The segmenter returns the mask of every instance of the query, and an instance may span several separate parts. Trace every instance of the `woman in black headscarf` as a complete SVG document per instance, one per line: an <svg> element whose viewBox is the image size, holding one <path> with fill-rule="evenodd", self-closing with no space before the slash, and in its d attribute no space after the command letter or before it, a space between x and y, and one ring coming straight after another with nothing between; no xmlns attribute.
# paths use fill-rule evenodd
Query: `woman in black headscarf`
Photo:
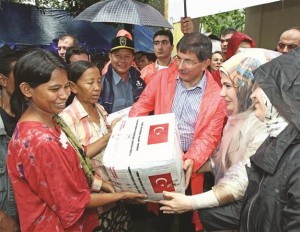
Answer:
<svg viewBox="0 0 300 232"><path fill-rule="evenodd" d="M283 55L260 67L254 71L258 87L251 96L255 103L256 111L256 116L267 125L269 136L256 152L251 158L251 167L248 174L249 180L249 184L245 194L241 222L240 231L256 231L261 232L274 231L278 232L283 231L300 231L300 132L300 48L297 48L287 55Z"/></svg>

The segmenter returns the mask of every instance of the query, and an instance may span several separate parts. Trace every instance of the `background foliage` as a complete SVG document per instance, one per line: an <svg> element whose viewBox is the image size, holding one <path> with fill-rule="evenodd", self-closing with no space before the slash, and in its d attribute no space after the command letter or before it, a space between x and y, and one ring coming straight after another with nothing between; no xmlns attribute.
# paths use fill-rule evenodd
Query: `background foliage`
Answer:
<svg viewBox="0 0 300 232"><path fill-rule="evenodd" d="M238 30L239 31L243 32L245 28L245 11L243 10L235 10L233 11L227 12L208 16L200 18L200 25L204 30L206 32L211 32L214 34L219 36L221 31L226 28L234 28Z"/></svg>

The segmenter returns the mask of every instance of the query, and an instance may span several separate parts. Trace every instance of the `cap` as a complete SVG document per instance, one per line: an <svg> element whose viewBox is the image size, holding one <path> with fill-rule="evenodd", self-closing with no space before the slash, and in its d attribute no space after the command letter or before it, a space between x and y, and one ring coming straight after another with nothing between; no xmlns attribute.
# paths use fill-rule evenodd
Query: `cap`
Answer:
<svg viewBox="0 0 300 232"><path fill-rule="evenodd" d="M109 51L113 51L119 49L126 48L124 49L129 49L134 51L134 45L133 41L128 38L124 36L118 36L120 37L116 37L112 40L111 45L111 50Z"/></svg>

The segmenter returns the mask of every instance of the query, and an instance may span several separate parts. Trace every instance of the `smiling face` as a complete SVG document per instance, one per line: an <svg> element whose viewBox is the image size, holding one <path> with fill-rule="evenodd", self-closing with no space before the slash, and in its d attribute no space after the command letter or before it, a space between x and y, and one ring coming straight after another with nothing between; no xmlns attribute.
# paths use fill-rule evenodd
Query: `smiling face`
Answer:
<svg viewBox="0 0 300 232"><path fill-rule="evenodd" d="M263 97L263 92L261 88L259 87L258 86L252 94L251 93L251 98L255 105L255 115L260 121L264 122L266 113L266 106Z"/></svg>
<svg viewBox="0 0 300 232"><path fill-rule="evenodd" d="M205 71L210 62L210 60L208 59L203 61L199 61L195 53L191 52L183 53L178 50L177 61L176 60L180 78L183 82L186 87L188 88L196 86L197 83L202 79L204 71Z"/></svg>
<svg viewBox="0 0 300 232"><path fill-rule="evenodd" d="M66 106L66 102L70 94L69 82L66 71L61 69L55 69L52 73L51 78L49 81L34 88L30 87L30 96L29 94L30 100L29 100L34 106L36 111L42 115L50 117L54 114L60 113Z"/></svg>
<svg viewBox="0 0 300 232"><path fill-rule="evenodd" d="M101 91L101 77L99 69L96 67L91 67L93 68L88 68L81 76L76 83L72 83L72 90L76 95L78 99L81 103L83 105L89 105L94 104L98 101Z"/></svg>
<svg viewBox="0 0 300 232"><path fill-rule="evenodd" d="M134 60L133 51L129 49L120 48L122 49L119 49L115 50L109 54L109 57L113 68L116 73L123 79L127 79L128 77L129 70Z"/></svg>
<svg viewBox="0 0 300 232"><path fill-rule="evenodd" d="M222 88L220 94L221 97L223 97L226 103L227 111L229 116L230 115L235 114L238 110L238 101L236 88L234 87L232 82L231 80L225 73L221 72L221 80Z"/></svg>

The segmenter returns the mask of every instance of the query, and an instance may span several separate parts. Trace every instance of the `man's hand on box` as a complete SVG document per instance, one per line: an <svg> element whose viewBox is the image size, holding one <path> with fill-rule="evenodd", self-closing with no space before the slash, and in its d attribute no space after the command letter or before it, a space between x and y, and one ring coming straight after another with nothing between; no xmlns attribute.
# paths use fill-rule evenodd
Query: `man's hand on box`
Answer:
<svg viewBox="0 0 300 232"><path fill-rule="evenodd" d="M164 191L163 194L165 200L160 200L159 203L163 205L160 209L161 210L166 214L171 214L178 213L180 214L188 211L192 211L193 210L191 201L188 196L184 195L184 194L172 192L168 192Z"/></svg>
<svg viewBox="0 0 300 232"><path fill-rule="evenodd" d="M101 190L107 193L115 193L115 190L111 182L110 181L102 180Z"/></svg>
<svg viewBox="0 0 300 232"><path fill-rule="evenodd" d="M183 168L185 171L185 188L187 188L189 184L191 177L193 169L194 161L191 159L187 159L184 161Z"/></svg>

